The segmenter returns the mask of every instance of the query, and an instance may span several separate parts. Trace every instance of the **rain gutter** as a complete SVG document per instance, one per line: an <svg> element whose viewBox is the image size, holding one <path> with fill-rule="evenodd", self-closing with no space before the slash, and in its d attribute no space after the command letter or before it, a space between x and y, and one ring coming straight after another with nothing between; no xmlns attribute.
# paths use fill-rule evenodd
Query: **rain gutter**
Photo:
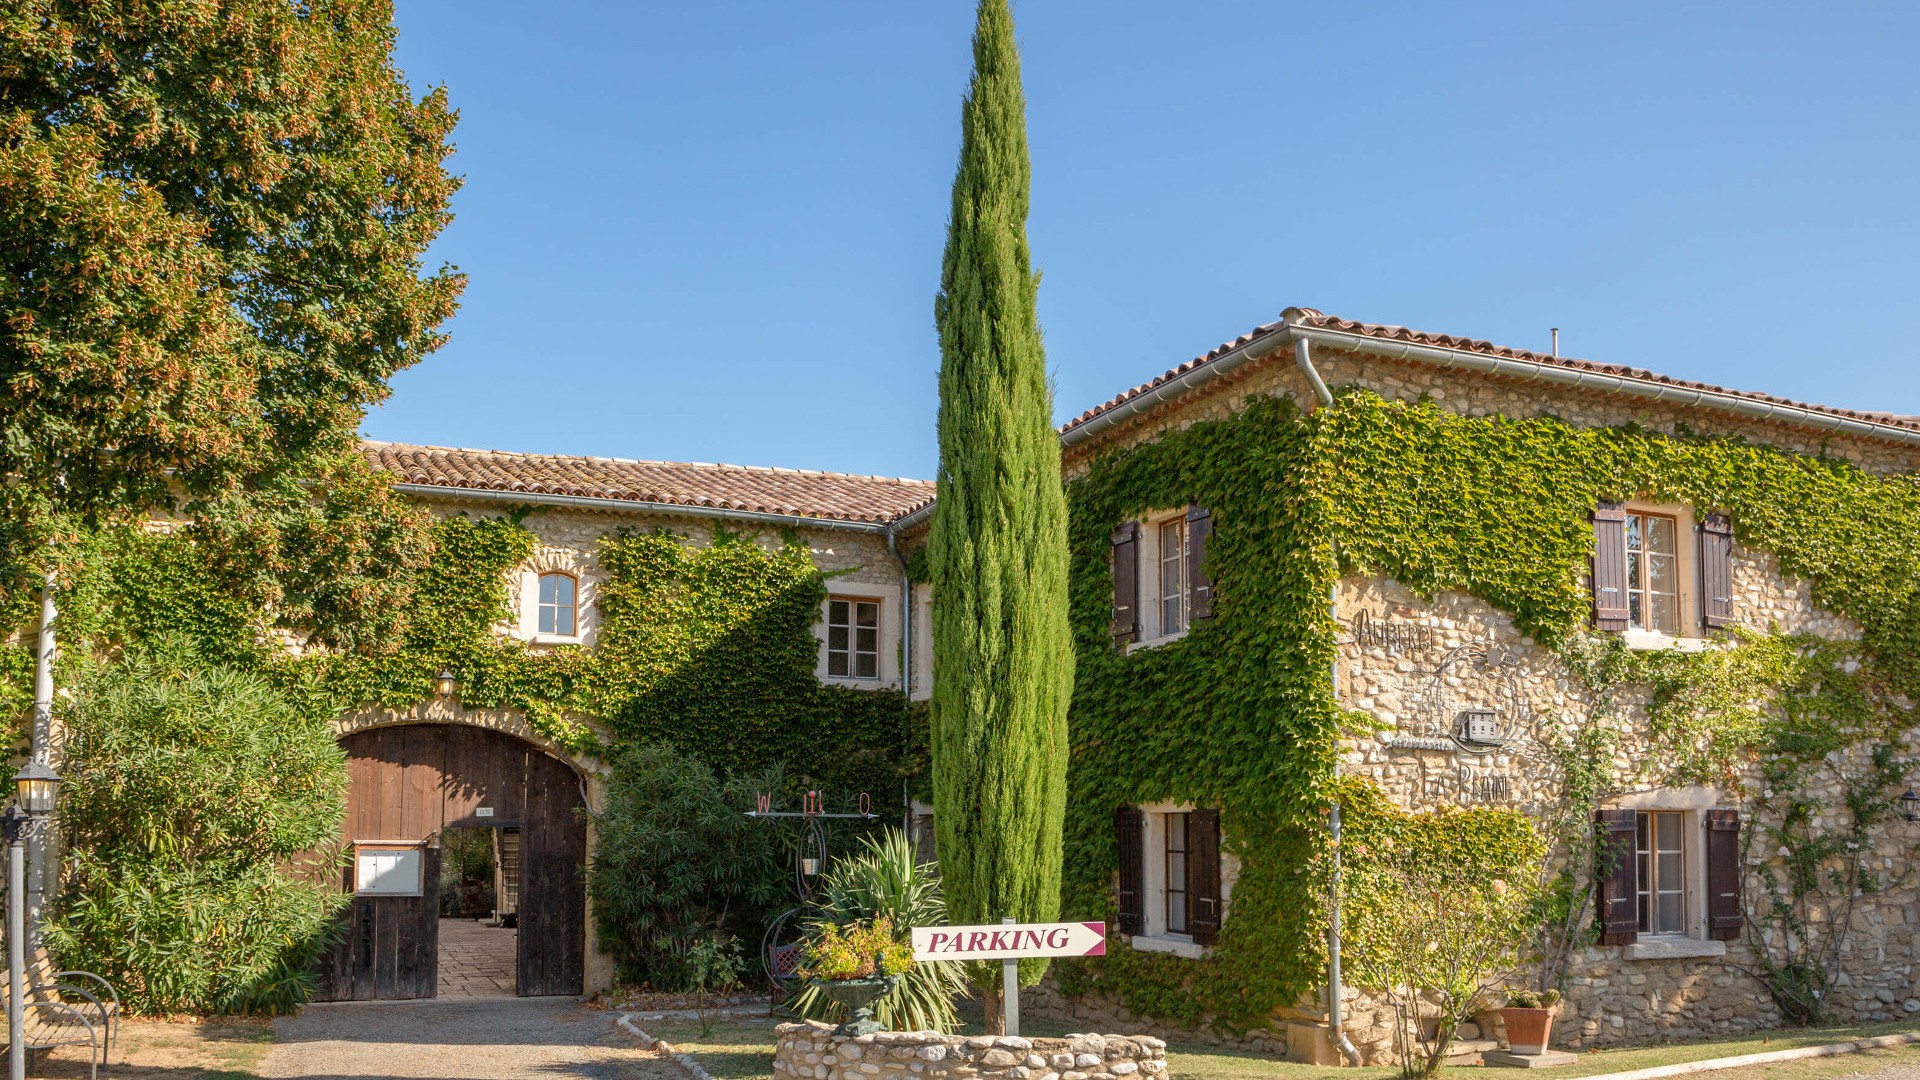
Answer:
<svg viewBox="0 0 1920 1080"><path fill-rule="evenodd" d="M1285 324L1271 328L1229 351L1062 433L1062 445L1071 447L1120 422L1143 413L1251 363L1272 356L1289 343L1302 342L1450 369L1458 368L1522 380L1732 413L1737 415L1907 445L1920 445L1920 430L1799 406L1757 399L1732 392L1682 386L1644 378L1585 370L1569 366L1298 324Z"/></svg>

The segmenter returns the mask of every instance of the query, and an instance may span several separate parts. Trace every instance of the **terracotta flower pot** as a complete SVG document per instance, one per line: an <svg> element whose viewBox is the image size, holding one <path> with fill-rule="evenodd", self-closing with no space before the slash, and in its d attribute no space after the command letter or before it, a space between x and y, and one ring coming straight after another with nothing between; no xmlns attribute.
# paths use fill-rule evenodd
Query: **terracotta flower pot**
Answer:
<svg viewBox="0 0 1920 1080"><path fill-rule="evenodd" d="M883 1030L884 1026L874 1018L872 1005L879 999L891 991L900 981L900 975L841 980L814 980L813 984L828 998L846 1007L849 1011L849 1019L833 1031L834 1035L857 1036L871 1034Z"/></svg>
<svg viewBox="0 0 1920 1080"><path fill-rule="evenodd" d="M1509 1049L1513 1054L1528 1055L1539 1055L1547 1049L1555 1010L1551 1008L1533 1008L1507 1007L1499 1010L1504 1022Z"/></svg>

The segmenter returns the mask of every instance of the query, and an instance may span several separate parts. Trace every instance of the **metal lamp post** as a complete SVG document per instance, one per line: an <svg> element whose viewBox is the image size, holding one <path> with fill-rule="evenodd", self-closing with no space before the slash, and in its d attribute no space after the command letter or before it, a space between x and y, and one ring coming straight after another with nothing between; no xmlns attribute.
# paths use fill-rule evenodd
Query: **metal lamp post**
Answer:
<svg viewBox="0 0 1920 1080"><path fill-rule="evenodd" d="M60 778L44 763L32 759L14 776L15 798L0 820L9 848L7 907L9 960L7 1016L9 1044L10 1080L26 1080L26 1048L24 1044L25 901L25 846L36 827L52 813Z"/></svg>

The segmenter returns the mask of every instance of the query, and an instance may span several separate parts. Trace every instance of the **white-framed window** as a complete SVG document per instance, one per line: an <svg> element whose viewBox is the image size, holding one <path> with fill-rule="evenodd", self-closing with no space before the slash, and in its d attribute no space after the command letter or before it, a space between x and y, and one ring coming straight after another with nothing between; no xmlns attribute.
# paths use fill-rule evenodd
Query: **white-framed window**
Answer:
<svg viewBox="0 0 1920 1080"><path fill-rule="evenodd" d="M832 597L827 601L827 673L829 677L874 680L880 679L880 601L871 599Z"/></svg>
<svg viewBox="0 0 1920 1080"><path fill-rule="evenodd" d="M543 636L574 637L579 635L579 582L572 574L558 572L540 573L538 580L536 633Z"/></svg>
<svg viewBox="0 0 1920 1080"><path fill-rule="evenodd" d="M1189 934L1191 896L1188 887L1188 830L1190 814L1185 812L1163 814L1162 830L1164 867L1163 913L1165 929L1171 934Z"/></svg>
<svg viewBox="0 0 1920 1080"><path fill-rule="evenodd" d="M1641 933L1651 935L1686 935L1688 928L1688 866L1686 814L1678 811L1642 811L1636 814L1636 850L1639 928Z"/></svg>
<svg viewBox="0 0 1920 1080"><path fill-rule="evenodd" d="M1183 514L1157 523L1157 564L1158 636L1167 636L1185 631L1188 627L1188 531L1186 518Z"/></svg>
<svg viewBox="0 0 1920 1080"><path fill-rule="evenodd" d="M1167 952L1191 958L1203 956L1216 938L1225 916L1238 863L1223 850L1219 811L1175 803L1161 803L1129 808L1116 816L1116 826L1124 831L1120 839L1120 927L1137 950Z"/></svg>
<svg viewBox="0 0 1920 1080"><path fill-rule="evenodd" d="M1679 525L1676 516L1635 510L1629 507L1625 526L1629 616L1631 628L1676 636L1683 631Z"/></svg>

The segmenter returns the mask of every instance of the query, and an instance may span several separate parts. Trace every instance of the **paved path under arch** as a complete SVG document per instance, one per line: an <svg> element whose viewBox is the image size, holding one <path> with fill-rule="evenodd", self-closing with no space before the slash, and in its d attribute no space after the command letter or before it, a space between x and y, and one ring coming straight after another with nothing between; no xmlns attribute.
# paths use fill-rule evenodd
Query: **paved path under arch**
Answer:
<svg viewBox="0 0 1920 1080"><path fill-rule="evenodd" d="M685 1072L646 1049L614 1023L613 1013L585 1007L572 998L506 999L322 1004L274 1022L275 1044L261 1064L261 1077L312 1080L602 1080L685 1080Z"/></svg>

